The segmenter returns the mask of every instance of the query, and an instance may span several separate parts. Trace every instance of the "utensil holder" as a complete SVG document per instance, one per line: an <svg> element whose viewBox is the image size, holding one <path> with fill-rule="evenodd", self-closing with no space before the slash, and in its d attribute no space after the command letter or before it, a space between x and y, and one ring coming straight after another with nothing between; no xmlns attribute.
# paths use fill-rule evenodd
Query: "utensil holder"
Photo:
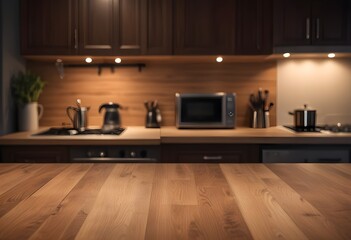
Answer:
<svg viewBox="0 0 351 240"><path fill-rule="evenodd" d="M258 110L253 111L252 126L254 128L266 128L270 127L269 111L265 111L260 109Z"/></svg>

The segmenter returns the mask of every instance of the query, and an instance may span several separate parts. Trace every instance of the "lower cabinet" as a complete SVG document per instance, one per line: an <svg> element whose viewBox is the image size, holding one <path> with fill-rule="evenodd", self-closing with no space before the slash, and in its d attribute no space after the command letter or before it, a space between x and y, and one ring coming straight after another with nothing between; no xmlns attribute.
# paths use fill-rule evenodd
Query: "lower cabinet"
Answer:
<svg viewBox="0 0 351 240"><path fill-rule="evenodd" d="M2 147L1 152L1 158L2 162L23 163L55 163L68 162L68 148L63 146L42 146L36 145L38 146L10 146Z"/></svg>
<svg viewBox="0 0 351 240"><path fill-rule="evenodd" d="M259 145L251 144L161 144L161 161L168 163L256 163L260 162L259 151Z"/></svg>

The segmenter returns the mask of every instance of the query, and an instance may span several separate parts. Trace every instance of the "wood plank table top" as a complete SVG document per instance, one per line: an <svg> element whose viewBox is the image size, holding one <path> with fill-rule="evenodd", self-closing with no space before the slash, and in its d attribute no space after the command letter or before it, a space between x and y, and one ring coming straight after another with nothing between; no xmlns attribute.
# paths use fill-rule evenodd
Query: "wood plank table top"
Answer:
<svg viewBox="0 0 351 240"><path fill-rule="evenodd" d="M323 239L351 239L351 164L185 164L0 164L0 239L163 239Z"/></svg>

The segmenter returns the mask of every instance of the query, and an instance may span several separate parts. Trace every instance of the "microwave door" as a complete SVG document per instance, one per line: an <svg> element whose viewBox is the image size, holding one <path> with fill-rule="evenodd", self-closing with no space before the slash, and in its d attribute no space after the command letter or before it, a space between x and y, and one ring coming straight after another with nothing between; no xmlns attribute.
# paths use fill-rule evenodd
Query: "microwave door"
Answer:
<svg viewBox="0 0 351 240"><path fill-rule="evenodd" d="M183 126L204 127L211 127L222 126L224 122L223 109L223 97L211 97L207 98L205 97L203 98L182 98L180 105L180 121Z"/></svg>

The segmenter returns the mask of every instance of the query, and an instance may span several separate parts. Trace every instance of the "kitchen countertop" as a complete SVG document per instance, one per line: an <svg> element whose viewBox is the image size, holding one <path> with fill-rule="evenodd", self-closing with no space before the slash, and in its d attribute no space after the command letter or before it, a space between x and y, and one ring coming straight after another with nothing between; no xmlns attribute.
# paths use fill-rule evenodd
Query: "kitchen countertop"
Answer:
<svg viewBox="0 0 351 240"><path fill-rule="evenodd" d="M351 164L339 164L218 164L0 164L0 239L163 239L351 239Z"/></svg>
<svg viewBox="0 0 351 240"><path fill-rule="evenodd" d="M128 127L120 136L102 135L55 136L30 136L34 133L42 131L48 128L41 128L40 130L32 132L20 132L3 136L0 137L0 145L124 145L158 145L162 143L222 143L226 144L235 143L262 144L351 144L351 133L296 133L281 126L267 128L265 129L242 128L230 129L178 129L175 127L163 127L160 129L153 129L140 126L132 127Z"/></svg>
<svg viewBox="0 0 351 240"><path fill-rule="evenodd" d="M160 129L152 128L147 128L139 126L135 126L133 127L126 127L125 131L120 135L84 135L62 136L31 136L33 134L47 130L49 127L41 128L38 130L30 132L19 132L3 136L0 137L0 145L160 145Z"/></svg>
<svg viewBox="0 0 351 240"><path fill-rule="evenodd" d="M178 129L175 127L163 127L161 130L161 142L164 143L238 143L261 144L351 144L351 133L297 133L282 126L277 126L263 129L246 128L226 129L217 130L213 129L206 130L204 129L196 130L198 129Z"/></svg>

